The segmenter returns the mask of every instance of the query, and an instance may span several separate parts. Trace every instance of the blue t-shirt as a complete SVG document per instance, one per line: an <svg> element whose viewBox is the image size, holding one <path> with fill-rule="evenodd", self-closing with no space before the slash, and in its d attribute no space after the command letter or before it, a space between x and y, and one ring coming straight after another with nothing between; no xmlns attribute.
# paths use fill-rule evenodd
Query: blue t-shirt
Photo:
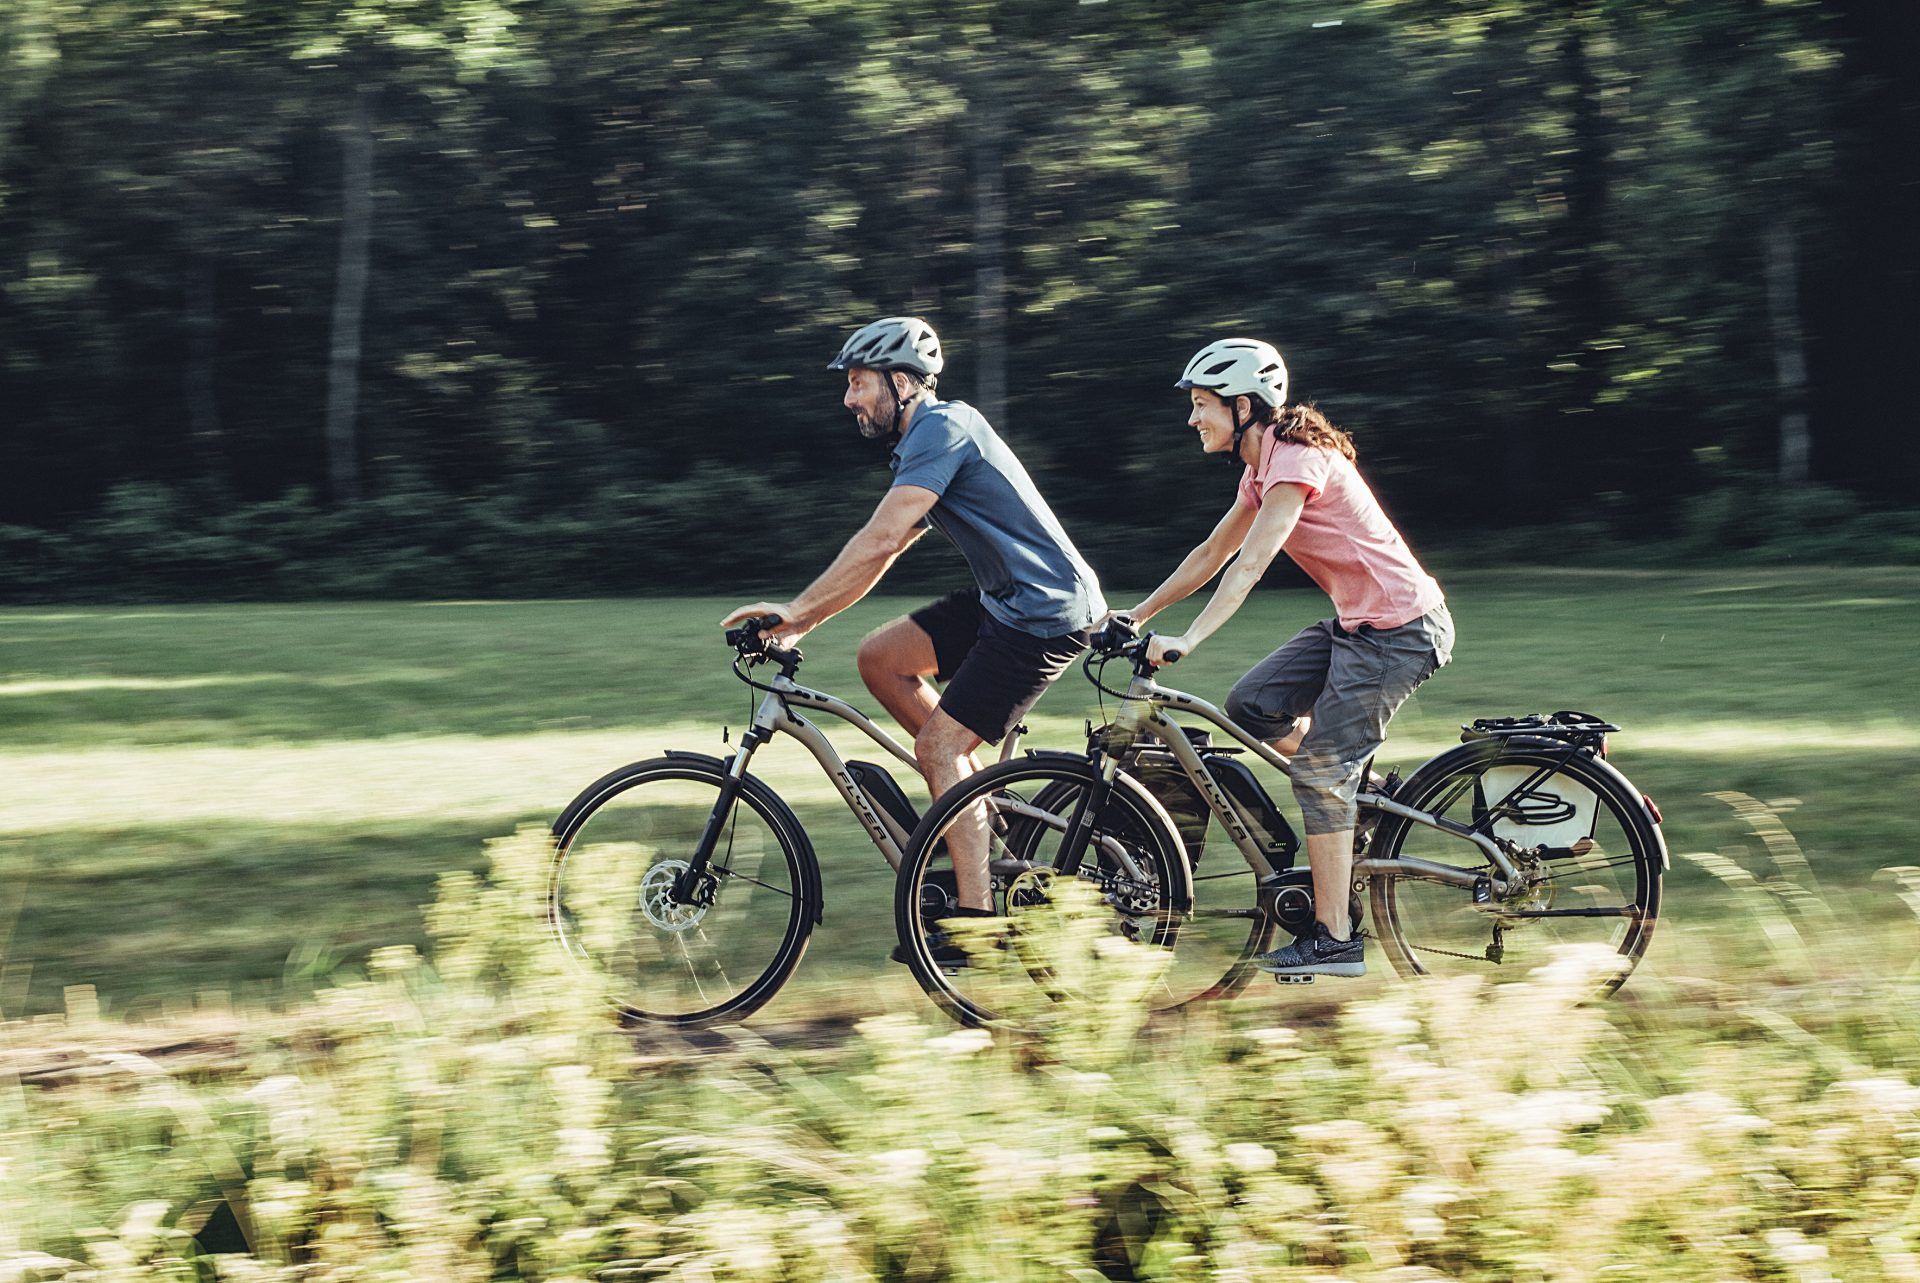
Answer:
<svg viewBox="0 0 1920 1283"><path fill-rule="evenodd" d="M890 458L895 485L915 485L941 496L929 511L928 522L953 542L969 564L980 587L982 607L1000 623L1035 636L1052 637L1087 628L1107 610L1095 574L1078 553L1016 456L978 412L961 401L923 403Z"/></svg>

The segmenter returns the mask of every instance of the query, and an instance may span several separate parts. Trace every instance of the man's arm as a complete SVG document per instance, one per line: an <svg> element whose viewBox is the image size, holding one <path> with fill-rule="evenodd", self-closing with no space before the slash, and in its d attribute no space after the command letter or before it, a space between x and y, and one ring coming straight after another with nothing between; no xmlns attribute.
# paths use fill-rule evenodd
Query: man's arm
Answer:
<svg viewBox="0 0 1920 1283"><path fill-rule="evenodd" d="M1305 486L1293 483L1279 483L1268 489L1237 556L1222 578L1209 603L1181 636L1155 638L1148 655L1155 663L1162 662L1166 651L1177 649L1184 653L1193 651L1232 617L1261 578L1295 528L1309 492Z"/></svg>
<svg viewBox="0 0 1920 1283"><path fill-rule="evenodd" d="M1137 624L1143 624L1165 609L1191 595L1212 579L1243 544L1255 520L1256 512L1236 500L1204 542L1194 548L1165 581L1137 606L1124 613Z"/></svg>
<svg viewBox="0 0 1920 1283"><path fill-rule="evenodd" d="M895 485L888 492L866 524L852 536L828 568L791 603L757 603L734 610L721 622L724 628L755 615L777 614L786 622L774 632L789 644L861 599L878 583L895 559L925 531L918 524L939 498L935 492L914 485Z"/></svg>

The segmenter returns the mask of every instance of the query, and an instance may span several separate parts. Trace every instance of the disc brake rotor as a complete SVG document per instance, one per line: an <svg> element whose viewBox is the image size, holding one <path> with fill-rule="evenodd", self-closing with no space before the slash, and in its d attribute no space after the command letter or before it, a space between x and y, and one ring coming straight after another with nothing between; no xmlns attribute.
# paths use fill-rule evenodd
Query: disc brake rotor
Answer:
<svg viewBox="0 0 1920 1283"><path fill-rule="evenodd" d="M649 868L641 880L639 897L641 910L651 924L662 930L677 933L698 926L706 914L708 906L677 903L672 896L672 888L682 872L690 866L686 861L670 859L657 862Z"/></svg>

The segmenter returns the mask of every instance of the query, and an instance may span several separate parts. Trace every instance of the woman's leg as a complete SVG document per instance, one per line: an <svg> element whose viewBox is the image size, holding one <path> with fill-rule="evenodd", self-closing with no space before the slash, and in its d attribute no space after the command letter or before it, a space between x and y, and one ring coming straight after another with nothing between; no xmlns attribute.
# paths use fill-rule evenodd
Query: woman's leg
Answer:
<svg viewBox="0 0 1920 1283"><path fill-rule="evenodd" d="M1316 916L1335 940L1349 939L1353 926L1349 918L1353 833L1366 764L1383 744L1388 723L1412 692L1444 662L1451 649L1451 626L1430 616L1398 628L1379 631L1369 629L1334 636L1326 686L1314 707L1311 725L1293 761L1292 788L1302 813L1315 888Z"/></svg>
<svg viewBox="0 0 1920 1283"><path fill-rule="evenodd" d="M1230 690L1224 706L1230 719L1257 738L1272 745L1280 753L1290 756L1306 732L1309 712L1324 691L1335 633L1334 622L1329 620L1308 627L1249 670Z"/></svg>

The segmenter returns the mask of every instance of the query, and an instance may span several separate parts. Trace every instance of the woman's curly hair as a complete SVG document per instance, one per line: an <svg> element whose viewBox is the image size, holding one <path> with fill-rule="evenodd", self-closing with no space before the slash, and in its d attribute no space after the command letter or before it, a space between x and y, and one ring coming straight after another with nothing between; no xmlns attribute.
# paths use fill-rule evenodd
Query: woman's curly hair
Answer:
<svg viewBox="0 0 1920 1283"><path fill-rule="evenodd" d="M1255 421L1273 426L1278 440L1335 451L1351 462L1356 460L1356 451L1349 434L1335 426L1311 402L1291 404L1274 411L1255 402L1256 406L1266 412Z"/></svg>

